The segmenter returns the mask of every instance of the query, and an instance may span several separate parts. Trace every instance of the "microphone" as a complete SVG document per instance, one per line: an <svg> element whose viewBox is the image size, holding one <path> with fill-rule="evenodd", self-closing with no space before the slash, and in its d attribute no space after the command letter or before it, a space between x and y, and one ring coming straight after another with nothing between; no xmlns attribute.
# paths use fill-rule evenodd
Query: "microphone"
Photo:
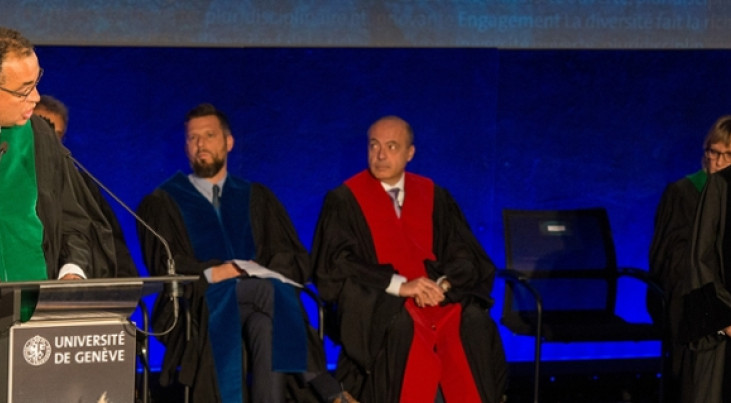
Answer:
<svg viewBox="0 0 731 403"><path fill-rule="evenodd" d="M0 143L0 160L1 160L3 156L4 156L8 149L8 145L7 141L2 141L4 142Z"/></svg>
<svg viewBox="0 0 731 403"><path fill-rule="evenodd" d="M175 265L169 245L165 238L155 230L144 220L137 214L125 203L109 189L76 159L72 156L70 151L66 148L66 156L97 185L113 198L121 206L140 224L158 239L163 246L167 257L167 272L170 277L176 277ZM177 322L179 314L179 303L178 298L181 294L178 281L171 281L169 293L173 304L174 318L173 322L169 329L161 333L147 333L157 336L161 336L170 332L175 326ZM3 151L2 148L7 143L3 142L0 146L0 153Z"/></svg>

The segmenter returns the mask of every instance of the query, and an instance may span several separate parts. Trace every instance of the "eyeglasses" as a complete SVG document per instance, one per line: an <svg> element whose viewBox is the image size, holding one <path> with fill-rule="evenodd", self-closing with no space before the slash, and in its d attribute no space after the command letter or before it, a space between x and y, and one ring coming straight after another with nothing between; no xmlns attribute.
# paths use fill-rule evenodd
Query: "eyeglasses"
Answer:
<svg viewBox="0 0 731 403"><path fill-rule="evenodd" d="M712 148L706 148L705 153L706 157L711 160L718 160L721 158L724 162L729 163L731 163L731 152L721 152Z"/></svg>
<svg viewBox="0 0 731 403"><path fill-rule="evenodd" d="M0 91L1 90L14 96L19 98L23 101L25 101L38 85L43 75L44 71L42 68L40 68L38 77L30 88L23 92L16 91L0 87Z"/></svg>

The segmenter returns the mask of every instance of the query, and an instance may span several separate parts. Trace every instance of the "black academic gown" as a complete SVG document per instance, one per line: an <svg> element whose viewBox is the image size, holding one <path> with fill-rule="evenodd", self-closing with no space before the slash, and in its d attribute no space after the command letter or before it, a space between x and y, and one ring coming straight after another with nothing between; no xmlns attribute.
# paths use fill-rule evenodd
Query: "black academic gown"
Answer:
<svg viewBox="0 0 731 403"><path fill-rule="evenodd" d="M691 266L691 242L696 211L702 188L701 172L694 174L697 184L687 177L672 183L667 186L661 198L656 212L654 232L650 250L650 273L663 289L668 306L667 312L663 312L661 298L652 290L647 290L648 310L656 322L668 321L667 343L670 350L670 358L666 364L669 376L664 383L665 390L664 394L666 402L692 402L692 369L693 352L686 344L678 342L678 330L682 309L682 298Z"/></svg>
<svg viewBox="0 0 731 403"><path fill-rule="evenodd" d="M731 200L730 194L731 169L727 168L710 176L700 199L694 227L691 249L691 270L685 283L688 287L684 291L682 316L679 328L679 339L683 342L688 342L696 354L693 378L693 401L707 403L731 401L731 395L728 390L729 380L728 337L717 332L731 325L731 284L727 280L731 266L731 236L728 204Z"/></svg>
<svg viewBox="0 0 731 403"><path fill-rule="evenodd" d="M113 252L116 268L114 277L138 277L139 275L136 266L127 246L121 226L112 208L107 200L103 195L99 187L93 179L85 172L79 172L89 192L87 200L94 203L98 208L94 208L95 213L94 217L101 221L104 220L107 222L111 232L108 236L113 239L114 250Z"/></svg>
<svg viewBox="0 0 731 403"><path fill-rule="evenodd" d="M153 193L144 198L139 207L138 214L166 239L172 252L177 274L201 275L200 280L184 287L184 295L189 304L193 324L191 342L186 344L184 328L179 321L173 331L159 339L166 347L160 381L163 386L172 384L178 365L181 369L177 381L192 387L192 401L197 402L216 402L221 400L218 390L212 353L208 336L208 311L205 299L205 294L208 283L202 274L205 269L224 262L220 260L202 261L197 260L180 211L174 199L162 189L156 189ZM253 183L249 203L251 224L256 250L255 262L302 284L310 278L309 256L301 244L285 209L270 190L262 185ZM146 228L137 227L145 262L152 275L167 275L166 254L160 243ZM308 327L308 370L317 373L325 371L324 352L314 330ZM153 312L153 327L158 333L166 329L173 323L172 305L166 295L160 295ZM300 402L316 401L313 394L307 389L301 388L292 376L287 378L287 396Z"/></svg>
<svg viewBox="0 0 731 403"><path fill-rule="evenodd" d="M379 265L369 227L352 192L343 184L327 194L319 217L312 250L316 284L322 296L333 308L331 319L334 323L328 332L343 346L335 377L362 402L398 402L404 371L413 334L413 323L404 306L404 299L389 295L385 291L395 271L390 264ZM486 311L492 303L489 295L494 277L495 268L473 235L462 213L448 192L435 185L433 218L434 228L433 251L438 261L425 262L428 275L432 280L447 274L453 288L445 295L449 303L461 303L463 307L461 326L462 343L480 395L484 402L500 402L505 388L507 377L507 367L503 349L496 325Z"/></svg>
<svg viewBox="0 0 731 403"><path fill-rule="evenodd" d="M89 210L83 206L89 205L83 181L67 157L69 151L62 146L52 129L45 120L34 115L31 119L34 136L35 155L38 196L36 211L43 225L43 247L49 279L56 279L60 268L67 263L73 263L81 267L89 278L113 277L115 272L113 253L114 248L110 229L105 222L93 220L89 215Z"/></svg>

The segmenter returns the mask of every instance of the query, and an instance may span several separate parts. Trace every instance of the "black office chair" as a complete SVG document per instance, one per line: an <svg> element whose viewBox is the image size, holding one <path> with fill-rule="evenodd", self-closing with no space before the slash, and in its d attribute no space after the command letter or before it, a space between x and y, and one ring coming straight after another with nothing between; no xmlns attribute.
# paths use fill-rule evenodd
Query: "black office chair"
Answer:
<svg viewBox="0 0 731 403"><path fill-rule="evenodd" d="M501 322L514 333L521 335L533 335L535 339L534 378L534 402L539 400L541 346L544 341L568 342L589 341L622 341L663 340L662 324L628 322L615 313L618 277L629 276L641 280L652 290L662 295L661 288L650 280L649 273L638 269L618 267L607 213L604 208L570 210L503 210L507 269L497 271L506 281L505 300ZM644 295L636 303L644 307ZM661 371L663 367L662 359L665 353L663 348L660 365Z"/></svg>

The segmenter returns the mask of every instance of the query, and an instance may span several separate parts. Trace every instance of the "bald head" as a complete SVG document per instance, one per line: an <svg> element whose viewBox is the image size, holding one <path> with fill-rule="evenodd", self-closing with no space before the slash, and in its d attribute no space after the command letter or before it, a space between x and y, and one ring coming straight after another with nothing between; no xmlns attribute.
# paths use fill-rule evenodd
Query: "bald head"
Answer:
<svg viewBox="0 0 731 403"><path fill-rule="evenodd" d="M393 115L389 115L381 118L374 122L370 127L368 131L369 137L372 131L375 130L391 129L405 131L408 137L408 144L411 145L414 143L414 136L413 131L411 127L408 122L401 118L397 116Z"/></svg>
<svg viewBox="0 0 731 403"><path fill-rule="evenodd" d="M394 185L403 177L407 163L413 158L415 151L413 140L413 132L409 124L398 116L386 116L373 123L368 131L369 150L368 154L369 170L374 177L387 184Z"/></svg>

